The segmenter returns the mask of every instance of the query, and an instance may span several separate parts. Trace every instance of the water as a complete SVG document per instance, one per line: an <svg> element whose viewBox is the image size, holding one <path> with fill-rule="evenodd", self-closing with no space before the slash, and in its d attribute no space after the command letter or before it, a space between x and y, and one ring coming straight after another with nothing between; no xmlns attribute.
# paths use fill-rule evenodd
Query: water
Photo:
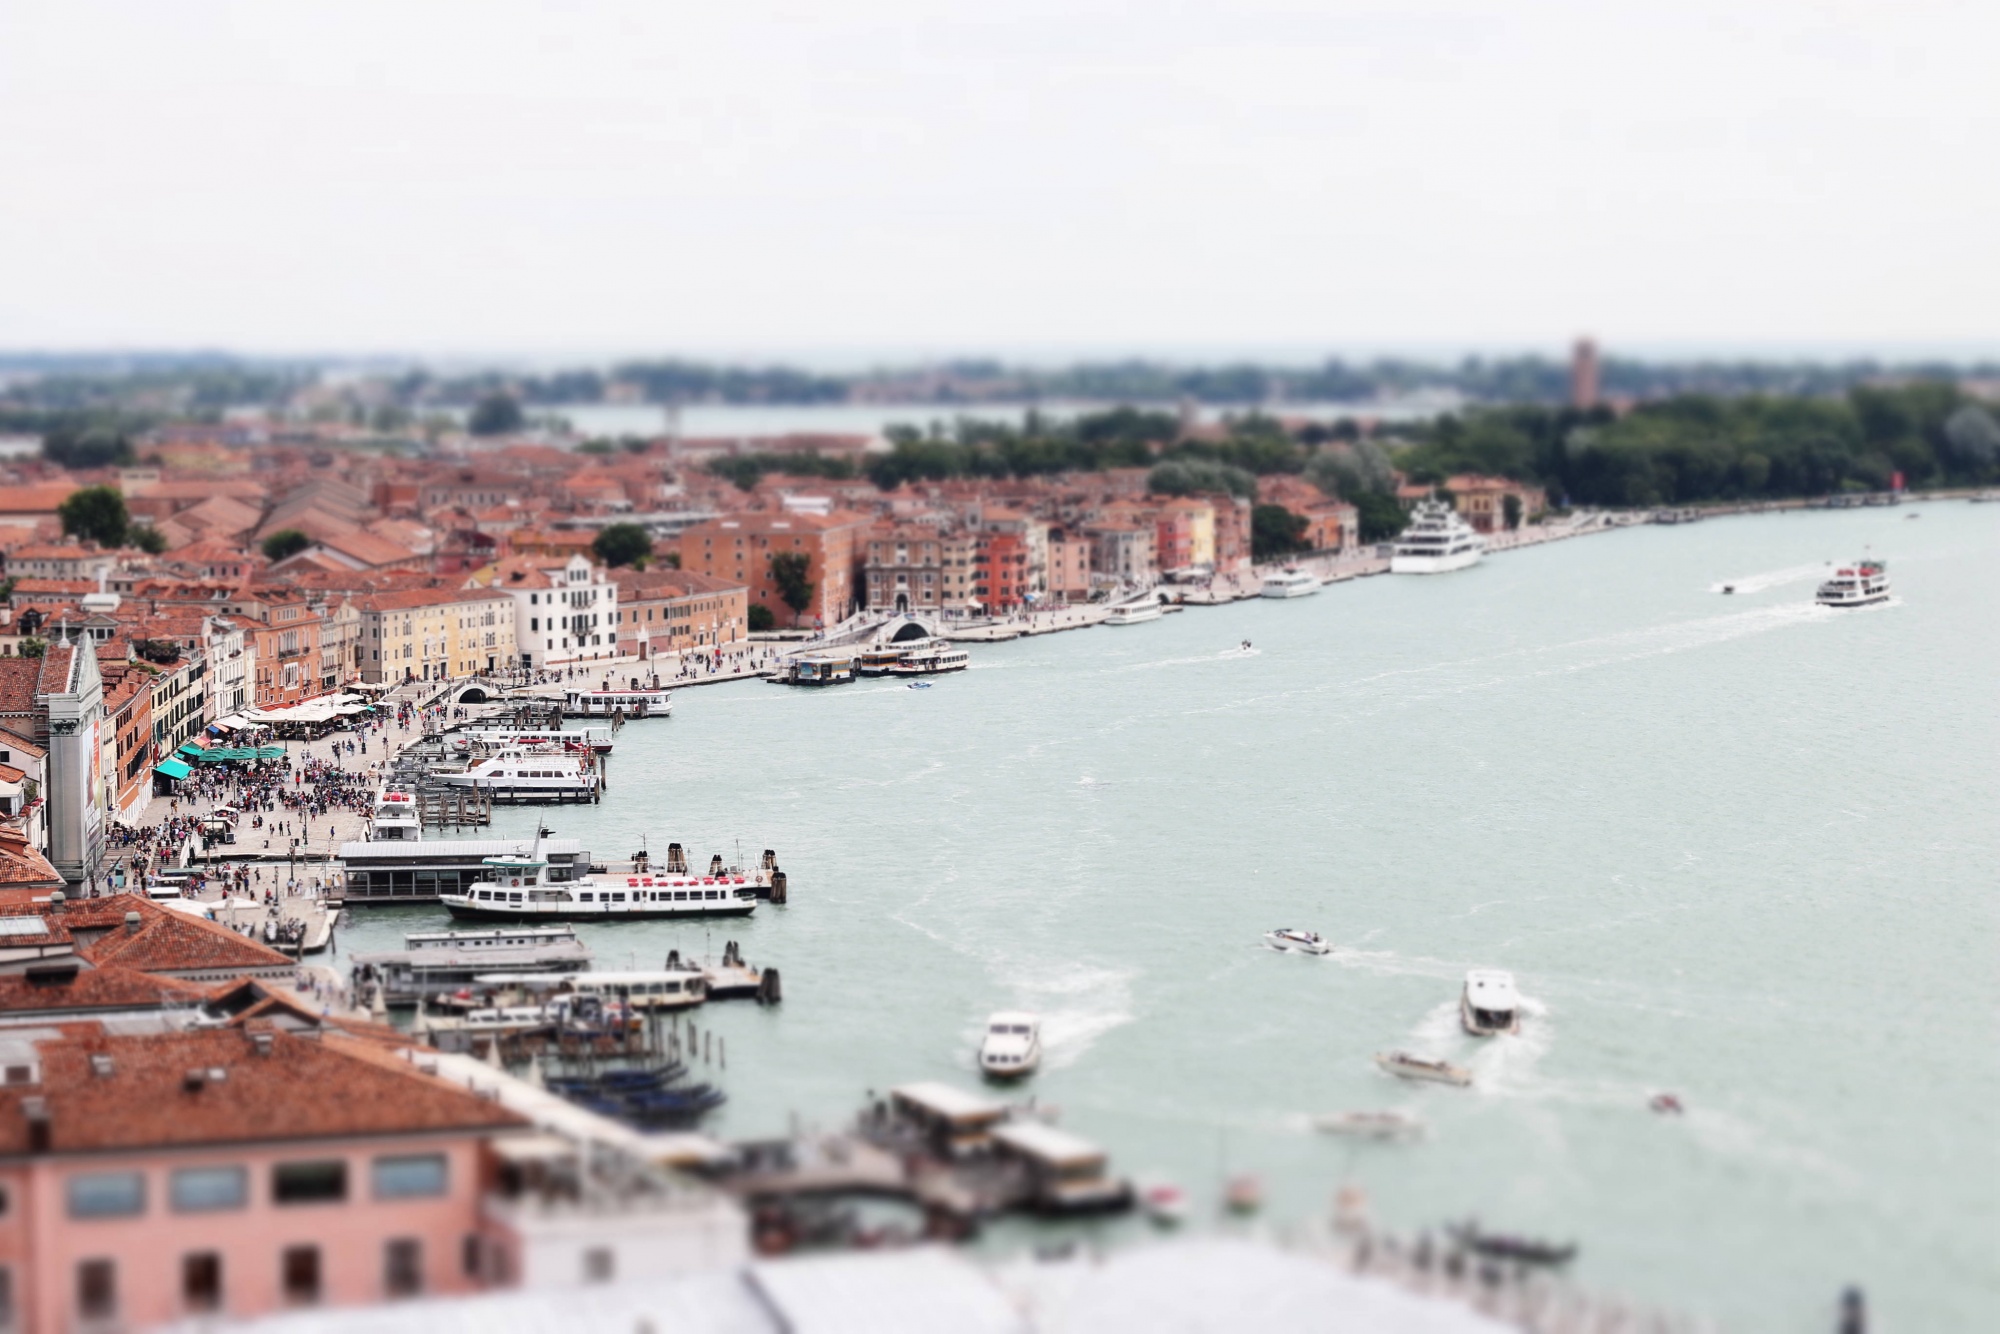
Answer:
<svg viewBox="0 0 2000 1334"><path fill-rule="evenodd" d="M884 682L810 693L754 683L681 692L673 717L623 731L602 807L552 812L557 829L610 856L679 838L694 853L775 846L793 879L793 903L733 925L593 928L602 965L657 964L668 946L717 952L728 937L785 975L783 1007L711 1006L697 1020L726 1041L726 1136L841 1123L870 1090L925 1077L972 1086L979 1021L1016 1005L1044 1014L1051 1056L1029 1088L1132 1173L1165 1172L1212 1204L1225 1170L1263 1173L1275 1218L1321 1215L1337 1182L1363 1182L1385 1220L1406 1228L1460 1217L1581 1242L1584 1282L1708 1313L1733 1330L1825 1330L1840 1285L1865 1284L1883 1329L1965 1329L2000 1325L1993 1253L2000 1069L1992 1032L2000 507L1940 504L1637 529L1506 555L1447 578L1364 580L1300 600L1195 610L1154 623L975 648L975 670L918 693ZM1465 968L1510 967L1533 1005L1522 1035L1478 1044L1457 1032L1451 1007ZM1875 610L1816 610L1803 569L1867 545L1889 559L1897 599ZM1310 1114L1388 1106L1416 1111L1432 1128L1417 1146L1355 1145L1311 1132ZM1399 1045L1471 1063L1473 1090L1401 1085L1374 1070L1372 1053ZM1261 950L1260 933L1282 924L1318 928L1344 948L1322 960ZM382 945L435 913L365 915L344 946ZM1677 1120L1646 1111L1654 1091L1675 1090L1690 1110Z"/></svg>

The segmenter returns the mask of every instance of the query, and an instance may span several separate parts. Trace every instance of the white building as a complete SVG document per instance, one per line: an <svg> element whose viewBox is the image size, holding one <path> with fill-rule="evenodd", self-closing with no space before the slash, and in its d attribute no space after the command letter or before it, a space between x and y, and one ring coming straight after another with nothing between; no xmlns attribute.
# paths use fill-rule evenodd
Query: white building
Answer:
<svg viewBox="0 0 2000 1334"><path fill-rule="evenodd" d="M255 651L254 641L246 634L244 624L235 618L216 616L207 619L205 652L211 683L205 723L239 712L250 705Z"/></svg>
<svg viewBox="0 0 2000 1334"><path fill-rule="evenodd" d="M515 639L521 666L539 669L617 658L618 588L605 569L578 555L567 557L514 556L473 577L467 587L502 589L514 599Z"/></svg>

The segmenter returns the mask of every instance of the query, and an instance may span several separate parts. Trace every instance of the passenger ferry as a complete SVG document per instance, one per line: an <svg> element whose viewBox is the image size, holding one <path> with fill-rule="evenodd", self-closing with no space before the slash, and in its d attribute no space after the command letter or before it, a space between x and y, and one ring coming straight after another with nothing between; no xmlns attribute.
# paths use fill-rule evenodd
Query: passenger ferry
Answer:
<svg viewBox="0 0 2000 1334"><path fill-rule="evenodd" d="M487 857L488 876L456 893L441 893L438 899L454 917L475 920L532 921L594 921L750 915L761 897L756 879L740 871L698 876L685 872L641 872L625 875L591 875L559 882L551 877L542 836L528 855Z"/></svg>
<svg viewBox="0 0 2000 1334"><path fill-rule="evenodd" d="M1484 539L1452 508L1436 500L1426 500L1416 505L1411 523L1397 539L1393 548L1390 571L1399 574L1428 574L1448 572L1470 567L1481 559L1485 549Z"/></svg>
<svg viewBox="0 0 2000 1334"><path fill-rule="evenodd" d="M379 984L385 1005L414 1005L419 999L457 992L488 974L505 970L511 975L548 975L573 976L591 966L592 953L569 926L551 925L405 934L403 950L363 953L352 956L354 981L362 988Z"/></svg>
<svg viewBox="0 0 2000 1334"><path fill-rule="evenodd" d="M670 716L671 689L667 687L636 687L622 690L569 690L564 694L563 711L567 717L608 717L619 715L634 718Z"/></svg>
<svg viewBox="0 0 2000 1334"><path fill-rule="evenodd" d="M484 758L468 758L457 765L434 769L432 777L446 786L470 788L487 793L495 802L512 803L549 802L589 802L597 800L602 785L595 753L509 747Z"/></svg>
<svg viewBox="0 0 2000 1334"><path fill-rule="evenodd" d="M1816 594L1816 603L1831 607L1859 607L1887 601L1891 596L1885 561L1870 558L1865 558L1838 568L1833 576L1820 585Z"/></svg>
<svg viewBox="0 0 2000 1334"><path fill-rule="evenodd" d="M1136 624L1159 620L1163 615L1161 604L1150 598L1144 601L1125 604L1117 607L1105 619L1105 624L1115 626Z"/></svg>
<svg viewBox="0 0 2000 1334"><path fill-rule="evenodd" d="M887 668L887 674L899 676L919 676L965 670L969 667L970 652L943 641L934 641L929 643L907 648L894 664Z"/></svg>
<svg viewBox="0 0 2000 1334"><path fill-rule="evenodd" d="M391 782L378 794L366 839L342 843L338 857L345 870L344 900L348 905L402 902L433 902L441 892L453 892L487 875L484 860L495 855L524 853L532 846L531 838L425 839L416 795ZM578 839L546 839L543 852L552 860L551 877L561 879L587 872L592 857Z"/></svg>
<svg viewBox="0 0 2000 1334"><path fill-rule="evenodd" d="M490 747L512 746L531 748L586 749L608 756L613 750L613 735L610 725L546 731L532 731L498 728L463 728L446 736L445 743L450 749L467 750L474 743Z"/></svg>
<svg viewBox="0 0 2000 1334"><path fill-rule="evenodd" d="M1310 573L1295 569L1288 569L1266 576L1261 582L1260 597L1282 599L1308 596L1316 593L1322 589L1322 582Z"/></svg>
<svg viewBox="0 0 2000 1334"><path fill-rule="evenodd" d="M821 686L848 683L856 679L856 659L850 656L821 654L804 656L791 659L766 678L775 683L805 686Z"/></svg>

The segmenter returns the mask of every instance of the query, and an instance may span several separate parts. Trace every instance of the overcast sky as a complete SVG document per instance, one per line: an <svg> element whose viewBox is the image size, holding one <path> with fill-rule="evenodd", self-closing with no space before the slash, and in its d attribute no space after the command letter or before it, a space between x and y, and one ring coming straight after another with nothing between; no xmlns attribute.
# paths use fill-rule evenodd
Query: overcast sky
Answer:
<svg viewBox="0 0 2000 1334"><path fill-rule="evenodd" d="M2000 348L2000 2L1853 0L1318 0L1016 0L958 5L881 0L487 0L461 5L408 0L6 0L0 7L0 348L173 347L483 355L1005 353L1561 346L1590 330L1615 348Z"/></svg>

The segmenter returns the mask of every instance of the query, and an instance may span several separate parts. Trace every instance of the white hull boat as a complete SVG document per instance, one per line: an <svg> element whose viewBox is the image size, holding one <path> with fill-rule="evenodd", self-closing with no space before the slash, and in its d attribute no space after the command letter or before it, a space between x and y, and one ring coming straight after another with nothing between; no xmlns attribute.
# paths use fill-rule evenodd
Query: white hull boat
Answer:
<svg viewBox="0 0 2000 1334"><path fill-rule="evenodd" d="M1323 956L1331 951L1331 944L1317 932L1286 928L1266 932L1263 939L1268 947L1283 952L1293 952Z"/></svg>
<svg viewBox="0 0 2000 1334"><path fill-rule="evenodd" d="M1840 608L1860 607L1888 601L1891 595L1885 562L1869 557L1838 568L1833 576L1819 585L1815 600L1819 605Z"/></svg>
<svg viewBox="0 0 2000 1334"><path fill-rule="evenodd" d="M1459 1087L1469 1086L1472 1082L1472 1075L1470 1071L1441 1060L1422 1058L1403 1051L1376 1054L1375 1060L1378 1066L1386 1072L1402 1078L1442 1083Z"/></svg>
<svg viewBox="0 0 2000 1334"><path fill-rule="evenodd" d="M989 1078L1004 1079L1018 1078L1031 1073L1038 1067L1042 1052L1039 1036L1039 1020L1035 1015L1019 1012L998 1012L989 1018L979 1055L980 1068Z"/></svg>
<svg viewBox="0 0 2000 1334"><path fill-rule="evenodd" d="M1162 607L1157 601L1149 601L1121 606L1111 612L1105 619L1105 625L1121 626L1144 623L1161 619L1163 615Z"/></svg>
<svg viewBox="0 0 2000 1334"><path fill-rule="evenodd" d="M1395 1140L1417 1138L1424 1133L1424 1124L1415 1117L1392 1111L1352 1111L1315 1117L1314 1126L1322 1132L1360 1138Z"/></svg>
<svg viewBox="0 0 2000 1334"><path fill-rule="evenodd" d="M758 905L761 872L756 877L737 870L702 876L683 871L637 872L626 875L588 875L561 881L551 878L543 838L540 834L528 855L484 858L489 875L455 893L441 893L437 898L456 919L519 922L608 921L750 915Z"/></svg>
<svg viewBox="0 0 2000 1334"><path fill-rule="evenodd" d="M1396 574L1439 574L1464 569L1478 563L1485 551L1485 540L1454 510L1440 502L1433 500L1419 503L1414 510L1412 522L1396 540L1392 553L1390 571Z"/></svg>
<svg viewBox="0 0 2000 1334"><path fill-rule="evenodd" d="M1322 589L1322 582L1311 574L1301 570L1286 570L1265 577L1260 584L1260 596L1265 598L1286 599L1314 595Z"/></svg>
<svg viewBox="0 0 2000 1334"><path fill-rule="evenodd" d="M1462 1026L1468 1034L1479 1037L1518 1033L1521 1025L1521 1003L1512 974L1499 970L1471 970L1467 975L1461 995L1460 1012Z"/></svg>

